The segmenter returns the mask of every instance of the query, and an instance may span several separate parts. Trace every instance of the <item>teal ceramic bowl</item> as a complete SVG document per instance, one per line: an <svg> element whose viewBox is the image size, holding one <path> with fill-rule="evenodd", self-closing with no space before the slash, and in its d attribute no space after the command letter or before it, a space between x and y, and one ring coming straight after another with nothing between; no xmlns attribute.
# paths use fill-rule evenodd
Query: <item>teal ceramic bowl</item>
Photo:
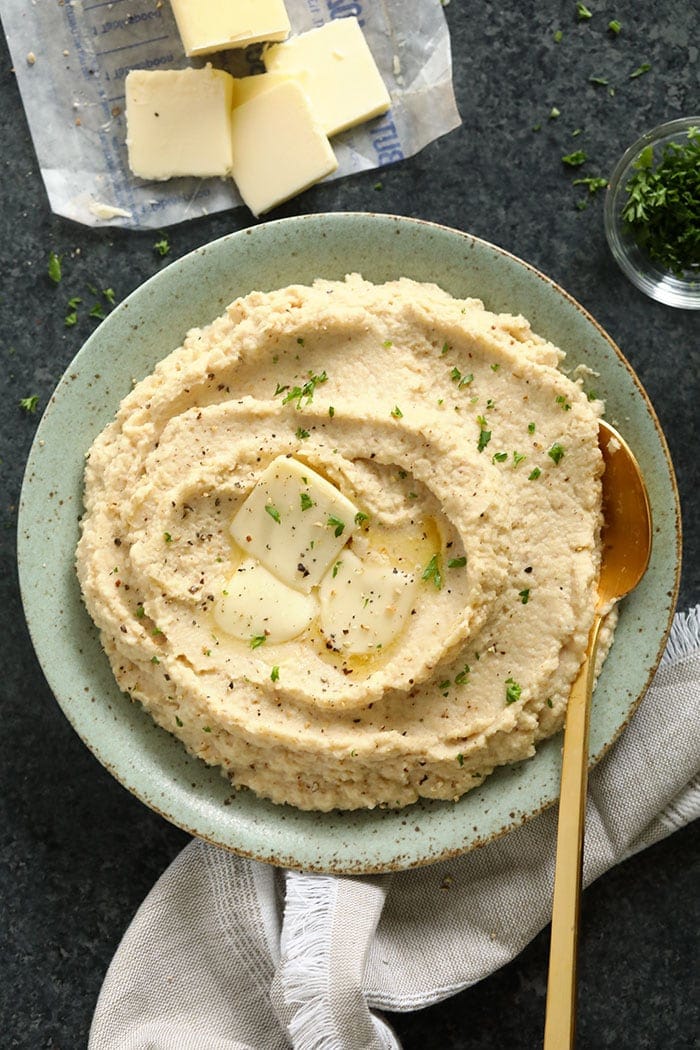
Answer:
<svg viewBox="0 0 700 1050"><path fill-rule="evenodd" d="M40 423L26 471L19 514L19 572L27 621L45 677L70 722L101 763L131 792L170 821L197 836L251 858L300 869L341 873L367 873L407 868L451 857L491 840L540 812L558 797L561 738L545 742L532 760L502 769L457 803L422 801L404 810L319 814L273 805L246 791L234 793L220 772L189 756L178 742L118 690L95 630L82 604L74 569L85 453L132 385L181 342L188 329L214 319L238 295L357 272L375 283L404 276L437 283L456 297L481 297L490 310L524 313L536 331L566 350L572 365L582 363L597 373L596 392L607 401L607 414L635 450L645 475L654 517L654 547L650 568L640 587L623 603L618 632L595 693L591 727L591 759L597 761L629 720L660 659L673 614L680 568L679 501L666 443L646 394L617 347L584 309L554 283L517 258L470 235L420 221L384 215L342 213L284 219L236 233L201 248L162 271L121 303L86 343L61 380Z"/></svg>

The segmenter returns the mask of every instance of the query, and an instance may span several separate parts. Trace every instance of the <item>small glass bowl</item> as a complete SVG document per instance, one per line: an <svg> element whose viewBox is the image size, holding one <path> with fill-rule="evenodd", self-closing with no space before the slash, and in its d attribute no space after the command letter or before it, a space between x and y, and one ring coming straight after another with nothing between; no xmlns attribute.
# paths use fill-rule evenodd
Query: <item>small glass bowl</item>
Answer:
<svg viewBox="0 0 700 1050"><path fill-rule="evenodd" d="M642 150L652 144L655 158L659 157L666 144L687 142L688 129L700 126L700 115L666 122L647 132L627 149L613 171L606 194L604 216L605 232L612 254L627 277L643 292L653 299L674 307L689 309L700 309L700 267L696 274L679 277L664 269L641 249L622 221L621 214L627 200L626 186L633 173L633 166Z"/></svg>

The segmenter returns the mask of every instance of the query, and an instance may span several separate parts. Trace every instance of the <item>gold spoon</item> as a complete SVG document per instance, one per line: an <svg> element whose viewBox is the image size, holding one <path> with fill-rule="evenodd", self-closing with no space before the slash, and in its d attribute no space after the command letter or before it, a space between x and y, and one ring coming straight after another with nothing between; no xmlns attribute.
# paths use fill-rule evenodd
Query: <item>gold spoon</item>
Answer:
<svg viewBox="0 0 700 1050"><path fill-rule="evenodd" d="M650 506L640 468L630 448L613 427L600 420L599 443L605 466L602 482L603 524L601 537L602 555L595 615L589 636L586 654L568 700L563 749L544 1043L544 1050L568 1050L574 1046L577 978L576 974L579 913L588 764L588 733L590 701L595 679L595 659L601 622L612 605L636 587L646 571L650 558L652 539Z"/></svg>

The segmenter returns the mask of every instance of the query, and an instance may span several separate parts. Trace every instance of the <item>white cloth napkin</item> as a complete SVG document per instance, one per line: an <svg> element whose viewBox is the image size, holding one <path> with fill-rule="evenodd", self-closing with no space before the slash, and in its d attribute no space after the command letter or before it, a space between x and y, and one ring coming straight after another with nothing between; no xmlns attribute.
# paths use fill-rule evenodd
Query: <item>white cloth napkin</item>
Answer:
<svg viewBox="0 0 700 1050"><path fill-rule="evenodd" d="M435 1003L471 985L511 960L549 922L556 830L556 807L481 850L422 869L375 877L337 877L283 872L193 840L175 860L143 903L122 940L104 981L92 1023L89 1050L399 1050L398 1040L376 1010L409 1011ZM620 861L668 835L700 815L700 606L676 616L664 660L630 725L590 776L584 872L586 885Z"/></svg>

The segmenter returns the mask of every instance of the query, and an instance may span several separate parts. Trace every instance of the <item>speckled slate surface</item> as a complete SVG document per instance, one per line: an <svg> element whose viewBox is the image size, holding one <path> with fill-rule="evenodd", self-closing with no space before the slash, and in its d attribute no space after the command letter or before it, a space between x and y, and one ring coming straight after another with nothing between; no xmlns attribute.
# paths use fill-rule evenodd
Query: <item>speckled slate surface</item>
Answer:
<svg viewBox="0 0 700 1050"><path fill-rule="evenodd" d="M153 236L81 230L49 215L7 55L3 49L0 73L2 164L0 225L3 412L0 416L2 500L2 572L3 648L0 818L4 832L0 853L1 1011L4 1046L66 1050L85 1045L91 1013L105 968L129 918L158 875L188 839L128 795L92 758L62 715L39 672L21 614L14 560L14 532L20 479L37 420L16 408L18 398L37 393L42 404L95 323L86 317L93 300L87 285L113 287L119 300L163 265L153 251ZM620 274L605 248L600 198L578 212L574 201L587 197L558 159L580 145L589 155L588 174L609 172L627 142L655 123L698 109L697 13L684 1L621 0L608 10L589 3L595 17L581 25L569 0L536 8L452 3L445 9L453 36L455 87L465 126L401 165L314 190L274 216L335 210L379 210L414 215L463 229L508 248L553 277L587 307L619 343L650 395L668 438L678 477L686 529L680 606L700 601L700 460L696 454L700 359L697 318L647 301ZM649 1048L695 1046L700 1022L691 983L697 960L699 839L691 827L618 867L585 892L581 944L580 1047ZM531 1050L541 1039L547 951L545 932L512 964L454 999L416 1015L392 1018L406 1048ZM229 231L225 215L170 230L172 259ZM64 255L64 281L55 289L44 275L49 248ZM66 300L76 295L86 300L78 325L65 328ZM590 75L609 77L615 96L588 82ZM622 21L622 34L613 40L605 29L610 16ZM630 82L627 74L647 60L650 73ZM560 26L565 34L558 45L551 35ZM548 121L553 104L562 116Z"/></svg>

